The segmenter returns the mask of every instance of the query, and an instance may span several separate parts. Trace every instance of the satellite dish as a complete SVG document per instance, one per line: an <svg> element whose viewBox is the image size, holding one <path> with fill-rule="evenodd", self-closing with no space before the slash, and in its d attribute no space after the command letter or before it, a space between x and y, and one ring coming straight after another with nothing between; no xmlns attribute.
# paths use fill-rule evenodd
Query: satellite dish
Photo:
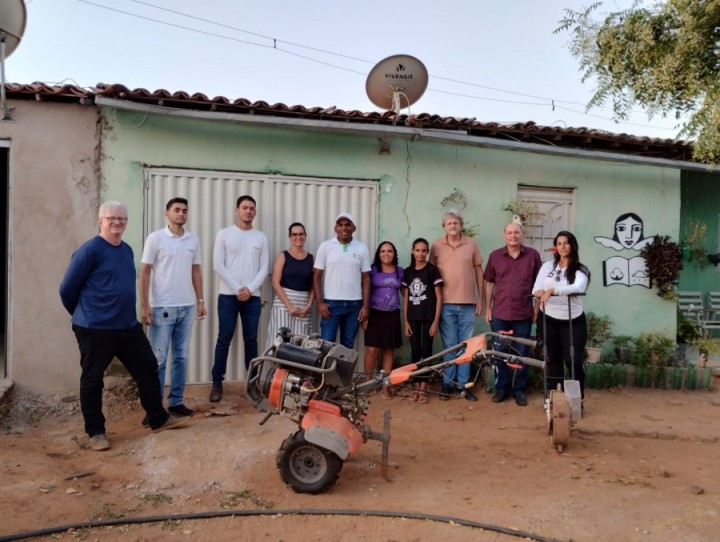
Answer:
<svg viewBox="0 0 720 542"><path fill-rule="evenodd" d="M408 107L418 101L425 92L428 82L428 72L424 64L418 59L409 55L393 55L377 63L372 69L368 75L366 83L366 92L368 97L373 104L381 108L399 113L402 108Z"/></svg>
<svg viewBox="0 0 720 542"><path fill-rule="evenodd" d="M11 55L19 44L25 32L26 20L26 8L23 0L0 0L0 100L4 114L3 121L12 121L9 113L10 109L6 102L5 83L5 59Z"/></svg>
<svg viewBox="0 0 720 542"><path fill-rule="evenodd" d="M9 57L18 46L24 34L26 25L26 8L23 0L2 0L0 3L0 33L4 34L5 42L5 58Z"/></svg>

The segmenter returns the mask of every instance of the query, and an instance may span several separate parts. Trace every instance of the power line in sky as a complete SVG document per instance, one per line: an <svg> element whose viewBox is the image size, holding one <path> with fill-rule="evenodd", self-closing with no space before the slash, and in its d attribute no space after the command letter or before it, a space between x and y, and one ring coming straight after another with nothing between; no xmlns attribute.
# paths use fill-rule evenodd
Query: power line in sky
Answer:
<svg viewBox="0 0 720 542"><path fill-rule="evenodd" d="M290 50L283 45L320 53L362 63L375 64L370 60L293 42L254 32L147 2L142 0L131 0L132 2L163 11L265 40L273 43L262 43L238 38L182 25L165 20L126 11L87 0L77 0L80 2L110 11L191 32L253 46L270 49L315 63L363 76L367 75L367 71L360 71L330 62L325 61ZM533 102L495 98L455 92L429 87L428 91L475 100L505 103L528 106L551 107L553 111L559 109L593 118L641 127L668 130L674 129L617 120L611 117L606 117L561 106L561 104L575 105L585 107L585 104L567 100L562 100L517 92L436 75L430 75L434 79L462 85L543 101Z"/></svg>

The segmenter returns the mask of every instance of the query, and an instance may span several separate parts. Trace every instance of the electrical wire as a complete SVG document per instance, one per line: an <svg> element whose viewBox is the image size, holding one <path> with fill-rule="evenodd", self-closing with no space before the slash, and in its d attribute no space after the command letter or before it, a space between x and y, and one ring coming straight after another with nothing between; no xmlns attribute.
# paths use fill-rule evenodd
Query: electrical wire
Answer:
<svg viewBox="0 0 720 542"><path fill-rule="evenodd" d="M275 43L281 43L329 55L369 64L374 64L370 60L294 42L288 41L247 30L165 7L141 0L129 0L135 3L150 7L213 25L273 41ZM587 104L566 100L561 100L554 98L550 98L493 87L432 74L432 78L458 84L524 97L542 100L544 103L504 101L508 103L516 103L520 105L553 105L562 103L583 106ZM463 97L503 102L504 100L485 98L475 96L430 89L439 92ZM568 109L568 111L579 114L588 114ZM316 60L302 55L296 55L309 60ZM364 75L364 72L357 72L353 70L347 70L356 73ZM326 64L333 67L344 68L331 64ZM613 120L602 117L595 117L607 120Z"/></svg>
<svg viewBox="0 0 720 542"><path fill-rule="evenodd" d="M271 41L272 43L265 44L206 31L114 8L88 0L77 0L80 2L100 8L156 23L217 38L234 41L238 43L270 49L315 63L359 75L365 76L366 72L357 70L298 53L278 46L278 44L283 44L354 61L372 64L370 60L323 49L281 39L193 15L161 6L141 0L129 0L135 3L191 19ZM598 119L645 128L652 128L671 131L677 131L676 127L671 128L631 122L610 117L605 117L560 106L559 104L566 104L584 106L585 104L567 100L561 100L507 90L442 76L432 75L433 79L519 96L542 100L544 102L527 102L486 97L443 90L430 87L428 91L475 100L522 105L557 108L576 114Z"/></svg>
<svg viewBox="0 0 720 542"><path fill-rule="evenodd" d="M279 516L286 515L375 517L423 520L457 525L505 534L510 536L543 542L562 542L557 539L506 527L448 516L399 511L344 509L263 509L261 510L228 510L181 514L139 517L119 518L81 522L0 536L0 542L8 542L60 533L70 530L86 529L111 526L143 524L170 521L208 519L227 517Z"/></svg>
<svg viewBox="0 0 720 542"><path fill-rule="evenodd" d="M182 16L210 24L270 40L277 43L283 43L301 48L310 50L361 62L372 64L372 62L368 60L322 49L280 39L268 36L225 24L167 8L139 0L131 0L133 2L176 14Z"/></svg>
<svg viewBox="0 0 720 542"><path fill-rule="evenodd" d="M243 44L274 50L293 56L330 67L361 75L366 73L317 59L277 47L275 43L270 45L219 34L190 27L166 21L133 13L93 2L89 0L76 0L79 2L137 18L160 24L209 36L228 40Z"/></svg>

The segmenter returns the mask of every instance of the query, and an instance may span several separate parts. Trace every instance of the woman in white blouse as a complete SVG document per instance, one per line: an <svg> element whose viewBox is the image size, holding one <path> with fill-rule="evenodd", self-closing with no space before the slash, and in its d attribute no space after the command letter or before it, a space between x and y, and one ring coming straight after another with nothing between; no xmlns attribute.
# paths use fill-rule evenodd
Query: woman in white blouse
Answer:
<svg viewBox="0 0 720 542"><path fill-rule="evenodd" d="M579 261L578 241L570 231L560 231L554 239L554 259L544 263L539 272L533 288L533 294L538 300L540 310L544 313L538 320L538 335L543 336L542 325L546 328L544 333L548 357L546 371L548 389L556 389L557 384L563 384L565 368L571 375L570 334L570 327L572 327L572 341L574 353L574 378L580 382L581 392L584 398L585 377L583 365L583 358L587 337L587 325L581 297L571 295L585 293L590 280L590 270ZM569 326L569 318L573 324Z"/></svg>

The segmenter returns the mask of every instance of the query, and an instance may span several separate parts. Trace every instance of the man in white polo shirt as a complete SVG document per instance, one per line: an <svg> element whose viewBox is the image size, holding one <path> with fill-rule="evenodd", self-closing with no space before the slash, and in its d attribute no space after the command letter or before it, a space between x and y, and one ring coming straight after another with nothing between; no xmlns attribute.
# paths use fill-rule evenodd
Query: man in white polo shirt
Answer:
<svg viewBox="0 0 720 542"><path fill-rule="evenodd" d="M149 326L151 346L158 362L161 396L164 395L166 365L169 349L172 344L172 359L170 377L170 390L168 399L169 411L182 416L191 416L194 412L184 405L183 399L189 343L194 319L206 317L203 295L200 246L198 237L184 229L188 211L188 201L183 198L173 198L167 203L165 213L168 223L165 228L152 232L146 240L142 256L139 283L141 302L141 318L143 323Z"/></svg>
<svg viewBox="0 0 720 542"><path fill-rule="evenodd" d="M356 229L353 218L350 213L344 212L337 216L335 226L336 237L325 241L318 248L314 263L313 284L317 304L321 317L320 327L322 339L336 343L338 330L340 331L340 343L348 348L353 348L360 324L366 320L369 312L371 263L368 248L364 243L352 238Z"/></svg>

